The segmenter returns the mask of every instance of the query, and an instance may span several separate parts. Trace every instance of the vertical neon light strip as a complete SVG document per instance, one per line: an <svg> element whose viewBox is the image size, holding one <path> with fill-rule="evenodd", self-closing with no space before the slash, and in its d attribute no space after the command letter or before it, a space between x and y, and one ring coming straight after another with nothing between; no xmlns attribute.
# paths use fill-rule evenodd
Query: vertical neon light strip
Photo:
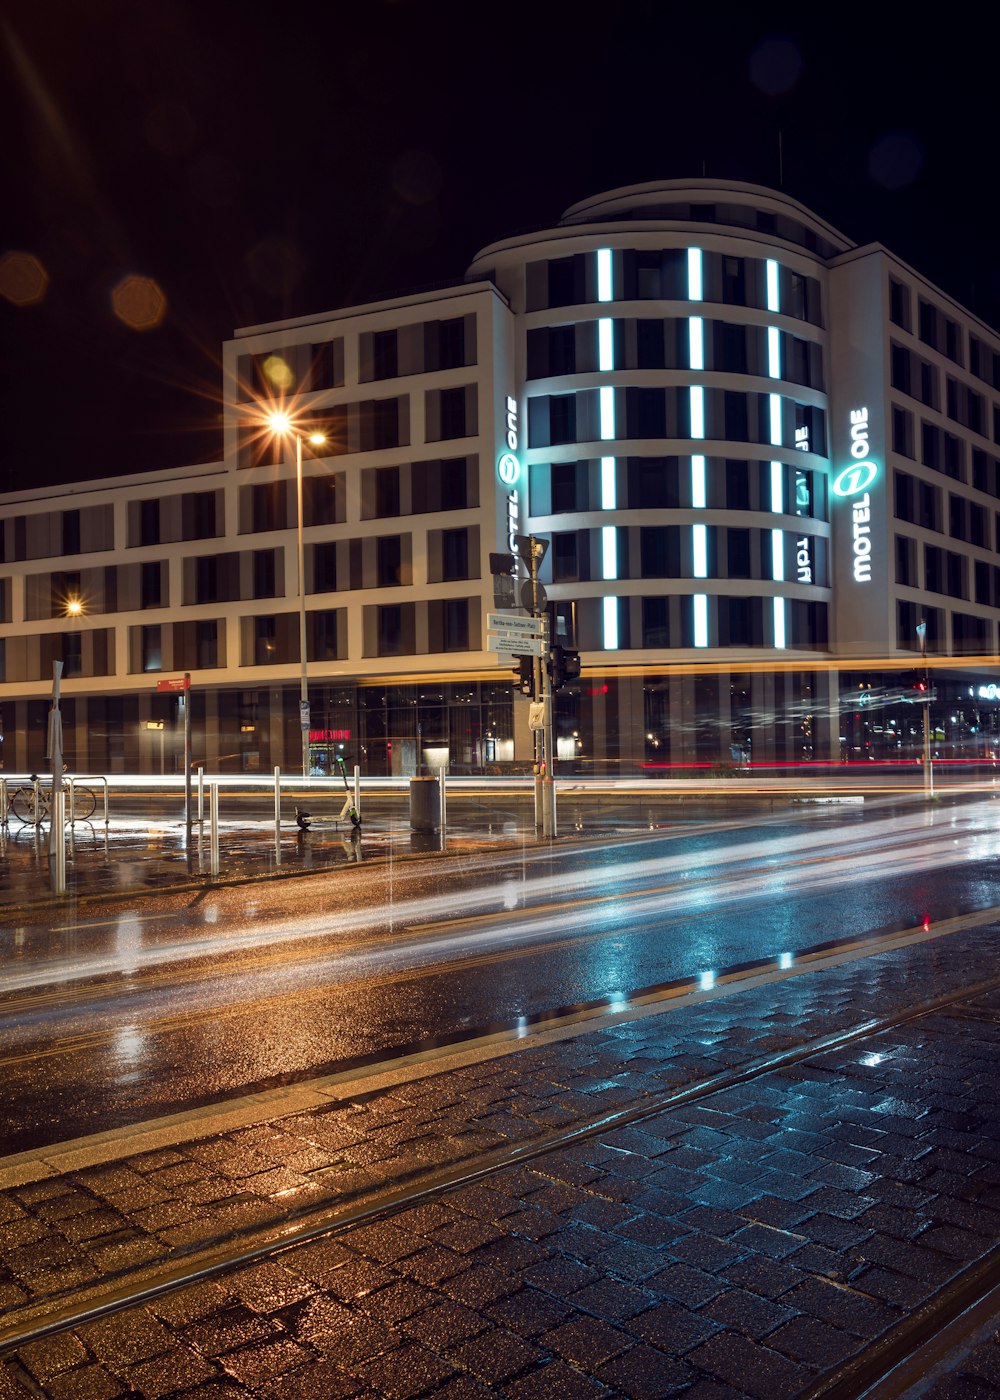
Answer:
<svg viewBox="0 0 1000 1400"><path fill-rule="evenodd" d="M613 322L611 318L600 318L598 322L599 367L600 371L612 371L614 367L613 332Z"/></svg>
<svg viewBox="0 0 1000 1400"><path fill-rule="evenodd" d="M692 541L693 545L693 577L703 579L707 577L707 527L703 525L694 525Z"/></svg>
<svg viewBox="0 0 1000 1400"><path fill-rule="evenodd" d="M768 352L768 374L773 379L781 379L780 356L780 334L777 327L769 327L767 332Z"/></svg>
<svg viewBox="0 0 1000 1400"><path fill-rule="evenodd" d="M606 510L616 510L616 465L614 457L601 457L601 509Z"/></svg>
<svg viewBox="0 0 1000 1400"><path fill-rule="evenodd" d="M597 296L599 302L608 302L613 300L613 285L612 252L610 248L597 250Z"/></svg>
<svg viewBox="0 0 1000 1400"><path fill-rule="evenodd" d="M691 317L689 321L689 350L690 368L700 370L704 369L704 341L703 320L699 317Z"/></svg>
<svg viewBox="0 0 1000 1400"><path fill-rule="evenodd" d="M603 641L604 649L611 650L618 650L618 599L614 597L604 597L603 602Z"/></svg>
<svg viewBox="0 0 1000 1400"><path fill-rule="evenodd" d="M786 649L785 605L785 600L780 597L773 597L774 644L776 649Z"/></svg>
<svg viewBox="0 0 1000 1400"><path fill-rule="evenodd" d="M697 594L692 597L693 609L694 635L694 646L699 647L708 647L708 620L707 595Z"/></svg>
<svg viewBox="0 0 1000 1400"><path fill-rule="evenodd" d="M615 526L604 526L602 530L602 557L603 579L608 580L617 579L618 575L617 562L617 531Z"/></svg>
<svg viewBox="0 0 1000 1400"><path fill-rule="evenodd" d="M780 312L779 283L779 270L778 263L773 260L766 260L766 286L767 310L773 312Z"/></svg>
<svg viewBox="0 0 1000 1400"><path fill-rule="evenodd" d="M703 297L703 261L702 250L698 248L689 248L688 253L688 298L692 301L701 301Z"/></svg>
<svg viewBox="0 0 1000 1400"><path fill-rule="evenodd" d="M704 439L705 435L704 404L704 389L699 385L689 387L690 401L690 435L692 439Z"/></svg>
<svg viewBox="0 0 1000 1400"><path fill-rule="evenodd" d="M777 394L769 394L770 427L770 440L772 445L781 445L782 439L782 417L781 396Z"/></svg>
<svg viewBox="0 0 1000 1400"><path fill-rule="evenodd" d="M705 457L700 455L696 455L691 457L691 478L692 506L697 509L705 508L707 503L706 490L706 480Z"/></svg>
<svg viewBox="0 0 1000 1400"><path fill-rule="evenodd" d="M771 512L780 514L784 513L783 484L783 464L773 460L770 464L771 472Z"/></svg>
<svg viewBox="0 0 1000 1400"><path fill-rule="evenodd" d="M602 440L610 440L615 438L615 411L614 390L613 386L602 386L599 391L600 417L600 435Z"/></svg>
<svg viewBox="0 0 1000 1400"><path fill-rule="evenodd" d="M772 552L772 578L776 581L784 581L784 556L783 531L774 528L771 532Z"/></svg>

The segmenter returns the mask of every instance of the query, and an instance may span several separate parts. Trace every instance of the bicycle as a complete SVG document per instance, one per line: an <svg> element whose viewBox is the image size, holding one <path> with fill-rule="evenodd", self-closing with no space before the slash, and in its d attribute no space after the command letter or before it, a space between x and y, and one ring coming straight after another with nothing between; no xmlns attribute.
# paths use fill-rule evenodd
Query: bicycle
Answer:
<svg viewBox="0 0 1000 1400"><path fill-rule="evenodd" d="M23 785L14 790L8 802L8 809L21 823L38 825L50 816L51 792L49 787L40 785L38 775L31 774L31 786ZM67 805L67 818L71 822L88 820L96 809L97 800L96 795L91 789L74 784L71 798Z"/></svg>

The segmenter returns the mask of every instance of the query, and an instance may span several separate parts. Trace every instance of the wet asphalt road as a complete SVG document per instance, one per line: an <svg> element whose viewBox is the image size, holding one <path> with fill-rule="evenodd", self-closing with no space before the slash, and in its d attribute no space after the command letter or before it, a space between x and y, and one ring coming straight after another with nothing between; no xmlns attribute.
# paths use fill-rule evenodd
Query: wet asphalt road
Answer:
<svg viewBox="0 0 1000 1400"><path fill-rule="evenodd" d="M380 1057L434 1038L479 1030L586 1001L625 998L640 988L875 930L932 921L997 904L1000 809L991 799L920 805L806 808L764 817L701 820L663 832L641 832L604 841L564 839L553 849L532 845L477 855L345 868L315 878L135 900L0 926L0 1141L8 1154L335 1069L360 1058Z"/></svg>

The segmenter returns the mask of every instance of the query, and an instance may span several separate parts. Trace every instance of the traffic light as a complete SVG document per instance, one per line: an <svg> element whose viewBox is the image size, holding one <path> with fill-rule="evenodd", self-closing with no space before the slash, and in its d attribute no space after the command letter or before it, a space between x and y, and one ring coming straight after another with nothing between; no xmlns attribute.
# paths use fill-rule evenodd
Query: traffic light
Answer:
<svg viewBox="0 0 1000 1400"><path fill-rule="evenodd" d="M522 693L531 699L535 699L534 676L534 658L530 656L518 656L517 660L518 664L513 673L516 679L516 686Z"/></svg>
<svg viewBox="0 0 1000 1400"><path fill-rule="evenodd" d="M553 693L565 685L579 678L580 674L580 655L578 651L566 649L558 645L551 648L550 653L550 670L551 686Z"/></svg>

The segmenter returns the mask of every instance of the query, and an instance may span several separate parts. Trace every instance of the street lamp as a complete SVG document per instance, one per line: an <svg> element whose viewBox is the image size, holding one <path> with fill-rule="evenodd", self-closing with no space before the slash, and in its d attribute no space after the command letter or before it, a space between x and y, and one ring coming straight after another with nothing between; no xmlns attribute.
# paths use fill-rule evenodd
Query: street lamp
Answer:
<svg viewBox="0 0 1000 1400"><path fill-rule="evenodd" d="M268 421L274 436L284 439L291 435L294 439L296 450L297 569L298 584L300 661L300 724L302 736L302 778L309 777L309 714L307 644L303 524L303 481L302 444L304 439L317 447L326 441L326 436L321 432L306 434L298 430L288 414L276 412L269 415Z"/></svg>

